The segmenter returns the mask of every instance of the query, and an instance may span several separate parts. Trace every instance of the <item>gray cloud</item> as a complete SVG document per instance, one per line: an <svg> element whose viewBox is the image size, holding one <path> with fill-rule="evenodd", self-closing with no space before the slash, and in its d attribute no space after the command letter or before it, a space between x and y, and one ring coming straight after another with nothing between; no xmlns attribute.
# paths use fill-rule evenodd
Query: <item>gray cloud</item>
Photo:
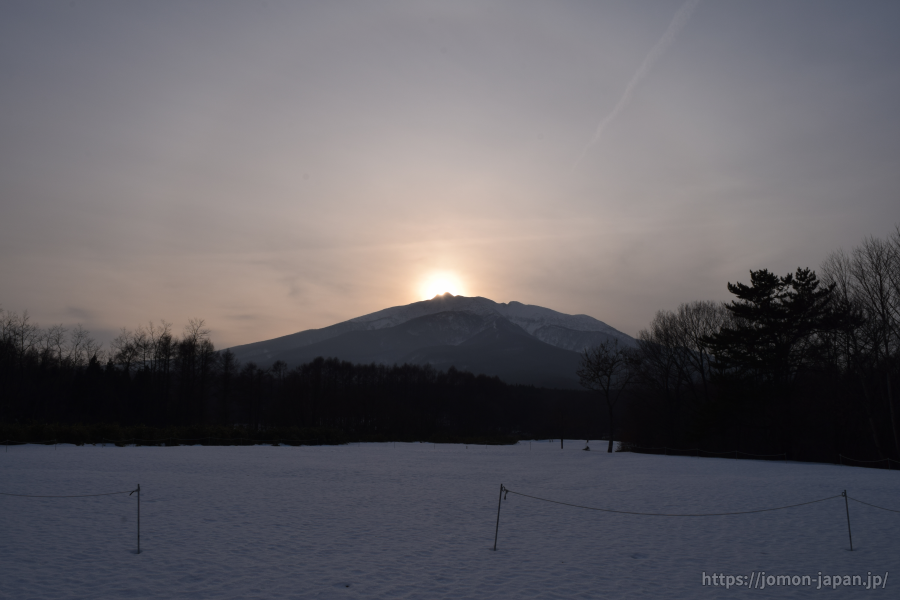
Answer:
<svg viewBox="0 0 900 600"><path fill-rule="evenodd" d="M0 12L0 301L7 310L28 310L40 324L82 322L95 333L164 318L179 328L192 316L207 319L218 345L234 345L332 323L419 299L420 283L434 271L455 271L471 294L543 305L566 312L590 314L634 335L657 310L698 298L725 299L725 285L762 266L781 272L818 264L833 248L853 246L867 234L884 235L896 224L900 150L900 45L893 29L900 6L814 0L704 3L674 44L659 39L691 5L677 0L568 4L494 2L271 3L263 10L239 3L79 3L75 7L40 2L3 3ZM597 123L598 107L606 107L615 120L571 174L572 153L585 143L585 124ZM627 109L614 112L627 89Z"/></svg>
<svg viewBox="0 0 900 600"><path fill-rule="evenodd" d="M93 312L87 309L69 306L65 311L66 317L78 321L87 321L92 320L95 316Z"/></svg>

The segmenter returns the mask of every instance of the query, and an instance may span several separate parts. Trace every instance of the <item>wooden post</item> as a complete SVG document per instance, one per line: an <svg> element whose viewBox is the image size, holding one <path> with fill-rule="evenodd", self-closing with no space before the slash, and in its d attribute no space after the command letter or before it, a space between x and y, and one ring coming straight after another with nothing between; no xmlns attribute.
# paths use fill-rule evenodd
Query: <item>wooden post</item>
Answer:
<svg viewBox="0 0 900 600"><path fill-rule="evenodd" d="M565 424L564 420L565 418L564 408L562 404L560 404L560 415L561 437L560 439L561 449L563 449L563 445L565 434L564 428Z"/></svg>
<svg viewBox="0 0 900 600"><path fill-rule="evenodd" d="M137 551L138 555L141 551L140 550L140 484L138 484L137 489L138 496L137 497Z"/></svg>
<svg viewBox="0 0 900 600"><path fill-rule="evenodd" d="M848 533L850 544L850 550L853 551L852 542L852 535L850 527L849 508L846 489L842 494L845 499L845 506L847 518L848 529Z"/></svg>
<svg viewBox="0 0 900 600"><path fill-rule="evenodd" d="M131 492L129 496L137 492L137 550L137 554L140 554L140 491L140 484L138 484L136 489Z"/></svg>
<svg viewBox="0 0 900 600"><path fill-rule="evenodd" d="M498 512L496 525L495 530L495 541L493 549L495 552L496 550L499 526L500 512L500 507L501 507L504 488L503 484L501 482L500 491L500 495L498 501Z"/></svg>

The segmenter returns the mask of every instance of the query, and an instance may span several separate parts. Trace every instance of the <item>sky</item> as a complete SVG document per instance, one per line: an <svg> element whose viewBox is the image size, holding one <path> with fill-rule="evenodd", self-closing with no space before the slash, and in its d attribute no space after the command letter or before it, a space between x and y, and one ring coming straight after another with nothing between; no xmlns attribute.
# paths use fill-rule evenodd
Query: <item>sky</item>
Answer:
<svg viewBox="0 0 900 600"><path fill-rule="evenodd" d="M81 323L103 342L118 330L164 319L179 328L191 318L204 318L218 348L248 343L327 325L445 291L590 315L634 336L657 312L694 300L728 300L726 282L749 281L749 270L767 268L783 274L801 267L817 268L832 250L852 248L868 236L886 237L900 222L900 2L859 0L595 0L580 2L485 1L183 2L7 0L0 4L0 308L30 315L40 326Z"/></svg>

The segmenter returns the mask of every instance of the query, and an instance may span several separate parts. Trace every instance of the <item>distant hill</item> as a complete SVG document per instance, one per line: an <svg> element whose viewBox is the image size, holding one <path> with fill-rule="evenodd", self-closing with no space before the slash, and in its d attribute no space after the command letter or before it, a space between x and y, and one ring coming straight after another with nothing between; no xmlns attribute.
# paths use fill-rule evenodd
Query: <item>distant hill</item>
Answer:
<svg viewBox="0 0 900 600"><path fill-rule="evenodd" d="M386 309L320 329L308 330L277 338L230 348L239 360L267 367L280 359L291 367L321 357L334 357L355 363L412 364L430 364L443 371L454 365L458 369L500 377L503 381L557 388L578 388L575 372L579 363L579 353L585 348L613 338L626 345L635 345L635 339L588 315L568 315L545 308L516 302L498 303L482 297L468 297L446 294L429 300Z"/></svg>

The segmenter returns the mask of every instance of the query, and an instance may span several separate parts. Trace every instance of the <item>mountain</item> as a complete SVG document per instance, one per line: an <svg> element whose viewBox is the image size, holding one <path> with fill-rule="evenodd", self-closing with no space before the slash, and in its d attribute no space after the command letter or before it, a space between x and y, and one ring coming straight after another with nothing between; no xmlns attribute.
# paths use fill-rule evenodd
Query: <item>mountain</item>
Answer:
<svg viewBox="0 0 900 600"><path fill-rule="evenodd" d="M578 387L576 372L582 349L616 337L624 345L635 345L633 338L588 315L569 315L541 307L514 302L498 303L482 297L454 296L448 293L428 300L386 309L320 329L308 330L274 339L230 348L238 359L267 367L279 359L292 367L319 357L335 357L355 363L410 364L430 364L443 371L454 365L458 369L498 376L506 382L532 384L545 387L570 388Z"/></svg>

